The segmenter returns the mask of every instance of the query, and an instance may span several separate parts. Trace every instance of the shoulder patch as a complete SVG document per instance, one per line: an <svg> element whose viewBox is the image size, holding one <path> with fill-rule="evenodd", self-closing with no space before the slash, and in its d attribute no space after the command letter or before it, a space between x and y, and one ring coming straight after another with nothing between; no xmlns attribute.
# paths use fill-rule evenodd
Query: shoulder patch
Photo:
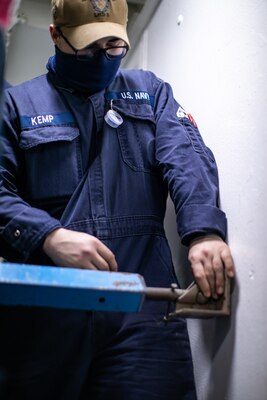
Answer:
<svg viewBox="0 0 267 400"><path fill-rule="evenodd" d="M198 127L196 122L191 114L188 114L180 105L177 112L177 116L179 120L180 119L187 118L194 126L196 128Z"/></svg>

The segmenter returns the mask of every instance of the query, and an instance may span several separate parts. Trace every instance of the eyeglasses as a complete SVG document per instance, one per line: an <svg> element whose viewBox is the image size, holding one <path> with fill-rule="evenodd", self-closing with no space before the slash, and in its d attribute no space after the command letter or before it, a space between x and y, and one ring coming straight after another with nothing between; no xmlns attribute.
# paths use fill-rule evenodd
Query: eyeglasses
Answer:
<svg viewBox="0 0 267 400"><path fill-rule="evenodd" d="M96 58L100 53L104 53L105 57L109 60L116 59L121 59L125 57L128 51L128 45L116 46L117 45L104 48L98 47L92 47L90 46L86 48L82 49L76 49L63 34L61 30L58 27L58 31L60 35L70 47L74 52L77 58L81 60L84 60L88 58Z"/></svg>

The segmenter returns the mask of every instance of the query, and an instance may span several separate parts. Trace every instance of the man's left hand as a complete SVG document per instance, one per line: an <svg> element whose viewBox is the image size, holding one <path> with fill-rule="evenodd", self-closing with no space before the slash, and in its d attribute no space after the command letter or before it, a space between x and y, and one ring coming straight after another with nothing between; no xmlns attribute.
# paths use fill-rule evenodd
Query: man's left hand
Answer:
<svg viewBox="0 0 267 400"><path fill-rule="evenodd" d="M205 297L212 297L216 300L224 291L224 285L225 271L228 277L233 278L235 274L234 267L234 262L228 245L217 235L207 235L205 236L201 236L193 240L190 245L189 250L188 258L190 262L194 278Z"/></svg>

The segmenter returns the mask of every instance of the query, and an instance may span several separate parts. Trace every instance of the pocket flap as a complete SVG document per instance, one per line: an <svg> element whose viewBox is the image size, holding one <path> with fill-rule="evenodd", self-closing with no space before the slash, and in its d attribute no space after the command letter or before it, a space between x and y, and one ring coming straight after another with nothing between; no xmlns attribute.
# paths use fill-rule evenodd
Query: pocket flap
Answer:
<svg viewBox="0 0 267 400"><path fill-rule="evenodd" d="M20 148L26 150L42 144L59 141L66 141L70 142L79 136L79 129L74 127L66 126L50 126L49 128L45 127L22 131L20 137L20 142L19 144Z"/></svg>
<svg viewBox="0 0 267 400"><path fill-rule="evenodd" d="M143 120L148 120L154 122L155 122L155 119L153 111L151 105L144 102L134 102L119 100L114 100L112 103L112 108L120 114L127 117L127 116L130 117Z"/></svg>

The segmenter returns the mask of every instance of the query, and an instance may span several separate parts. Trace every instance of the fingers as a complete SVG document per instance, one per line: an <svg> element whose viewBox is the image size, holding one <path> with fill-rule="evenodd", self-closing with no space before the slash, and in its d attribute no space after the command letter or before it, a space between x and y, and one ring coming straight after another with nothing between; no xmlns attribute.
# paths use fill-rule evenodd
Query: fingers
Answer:
<svg viewBox="0 0 267 400"><path fill-rule="evenodd" d="M84 233L68 230L63 228L59 228L48 235L43 245L44 252L53 260L56 265L66 267L86 269L93 269L107 271L117 271L118 267L114 255L103 242L91 235Z"/></svg>
<svg viewBox="0 0 267 400"><path fill-rule="evenodd" d="M231 278L235 276L234 262L229 249L228 247L226 248L225 248L221 255L226 271L227 275Z"/></svg>
<svg viewBox="0 0 267 400"><path fill-rule="evenodd" d="M204 238L197 241L190 246L188 258L191 263L192 271L195 279L198 285L205 297L212 297L216 299L224 293L225 275L225 270L229 277L234 277L234 263L228 245L220 239L209 238L207 239Z"/></svg>
<svg viewBox="0 0 267 400"><path fill-rule="evenodd" d="M194 277L198 285L205 297L212 297L216 299L218 298L218 295L222 294L224 289L224 275L218 271L216 275L212 263L209 259L208 261L203 261L196 264L192 267L193 271Z"/></svg>
<svg viewBox="0 0 267 400"><path fill-rule="evenodd" d="M212 260L202 260L202 261L192 265L193 274L196 281L198 285L205 297L212 297L216 299L223 294L224 290L224 271L223 264L219 262L215 262Z"/></svg>
<svg viewBox="0 0 267 400"><path fill-rule="evenodd" d="M102 257L97 254L99 253L95 253L95 254L88 257L87 258L83 257L83 259L79 264L79 268L86 269L94 270L109 271L109 266L107 262Z"/></svg>
<svg viewBox="0 0 267 400"><path fill-rule="evenodd" d="M215 284L214 293L215 293L220 296L221 295L223 294L224 290L224 279L225 281L224 272L224 265L220 256L216 255L215 255L213 259L213 267L215 278Z"/></svg>
<svg viewBox="0 0 267 400"><path fill-rule="evenodd" d="M88 244L86 241L80 255L80 268L89 269L95 269L105 271L118 271L118 266L114 255L107 246L103 244L100 240L92 236L88 235Z"/></svg>
<svg viewBox="0 0 267 400"><path fill-rule="evenodd" d="M211 295L211 290L210 285L205 272L202 262L195 262L197 263L192 263L192 269L194 277L194 278L200 289L205 297L209 298Z"/></svg>
<svg viewBox="0 0 267 400"><path fill-rule="evenodd" d="M118 270L118 266L114 255L110 250L109 248L105 246L101 241L100 244L97 250L98 250L98 259L102 261L101 265L96 263L96 267L98 265L98 269L102 269L114 271L116 271ZM104 265L104 269L103 267Z"/></svg>

